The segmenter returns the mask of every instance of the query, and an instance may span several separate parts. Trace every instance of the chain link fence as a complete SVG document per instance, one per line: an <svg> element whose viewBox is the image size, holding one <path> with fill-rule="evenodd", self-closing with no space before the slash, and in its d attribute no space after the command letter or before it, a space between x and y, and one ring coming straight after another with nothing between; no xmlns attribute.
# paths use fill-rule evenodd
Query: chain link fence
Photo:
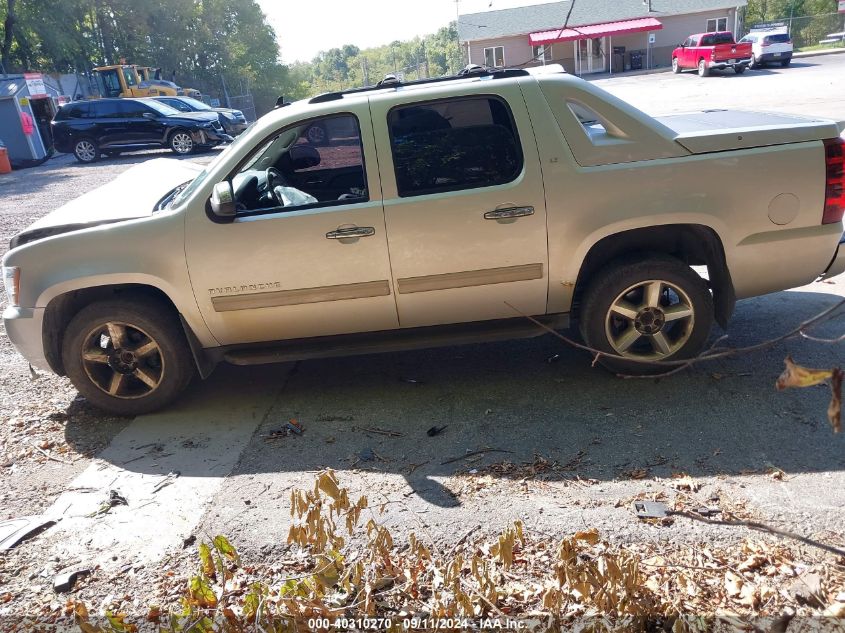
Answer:
<svg viewBox="0 0 845 633"><path fill-rule="evenodd" d="M795 50L811 48L845 46L845 13L831 13L813 16L803 16L787 17L773 22L780 23L786 25L792 38ZM752 27L754 24L746 24L746 27Z"/></svg>

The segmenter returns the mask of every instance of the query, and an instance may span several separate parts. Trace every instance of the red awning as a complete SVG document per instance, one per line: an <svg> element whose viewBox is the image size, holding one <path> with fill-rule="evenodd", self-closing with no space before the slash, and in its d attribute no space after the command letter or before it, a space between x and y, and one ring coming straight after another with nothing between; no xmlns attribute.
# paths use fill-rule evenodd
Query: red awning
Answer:
<svg viewBox="0 0 845 633"><path fill-rule="evenodd" d="M661 30L664 26L657 19L651 18L636 19L569 28L542 31L529 34L529 42L533 46L570 41L631 33Z"/></svg>

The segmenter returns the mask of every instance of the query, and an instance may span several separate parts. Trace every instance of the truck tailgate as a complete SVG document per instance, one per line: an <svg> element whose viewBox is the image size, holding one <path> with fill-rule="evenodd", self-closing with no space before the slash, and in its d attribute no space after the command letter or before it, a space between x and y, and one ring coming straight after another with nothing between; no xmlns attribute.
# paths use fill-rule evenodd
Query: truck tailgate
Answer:
<svg viewBox="0 0 845 633"><path fill-rule="evenodd" d="M697 154L819 140L840 136L841 128L835 121L775 113L723 110L707 110L700 112L657 117L658 121L677 133L675 140L690 152Z"/></svg>
<svg viewBox="0 0 845 633"><path fill-rule="evenodd" d="M725 61L737 59L744 59L752 56L752 45L749 43L717 44L714 48L714 61Z"/></svg>

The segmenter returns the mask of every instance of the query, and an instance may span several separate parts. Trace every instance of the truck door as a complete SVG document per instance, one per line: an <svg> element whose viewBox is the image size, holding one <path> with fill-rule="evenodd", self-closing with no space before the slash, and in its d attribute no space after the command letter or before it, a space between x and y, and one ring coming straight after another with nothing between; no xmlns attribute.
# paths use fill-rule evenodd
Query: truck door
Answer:
<svg viewBox="0 0 845 633"><path fill-rule="evenodd" d="M348 111L300 121L280 128L261 141L229 176L240 211L232 223L215 223L206 213L207 198L193 201L186 220L186 256L195 296L208 328L222 345L394 329L398 326L395 301L392 295L390 266L372 128L367 103L363 100ZM344 131L315 146L308 140L307 131L313 124Z"/></svg>
<svg viewBox="0 0 845 633"><path fill-rule="evenodd" d="M394 286L401 327L413 327L518 317L506 301L532 316L546 313L548 284L548 260L545 199L537 148L521 89L515 85L491 87L489 94L476 94L466 87L467 94L446 99L409 101L408 93L401 92L370 98L375 127Z"/></svg>

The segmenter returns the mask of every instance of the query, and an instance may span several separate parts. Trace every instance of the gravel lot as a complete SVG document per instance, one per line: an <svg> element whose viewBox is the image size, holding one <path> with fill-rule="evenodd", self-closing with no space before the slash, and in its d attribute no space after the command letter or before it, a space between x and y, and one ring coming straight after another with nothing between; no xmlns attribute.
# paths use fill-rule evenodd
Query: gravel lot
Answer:
<svg viewBox="0 0 845 633"><path fill-rule="evenodd" d="M74 593L96 607L111 603L134 612L144 607L139 595L165 601L174 595L169 584L156 585L161 570L172 569L179 582L193 565L193 553L181 546L185 537L227 533L247 560L261 561L286 550L290 490L310 486L314 471L332 466L353 492L394 503L382 518L401 538L411 529L426 531L439 543L452 543L469 529L490 536L518 517L538 533L556 537L590 526L615 543L654 543L662 547L733 546L749 537L774 539L738 526L717 526L681 519L666 527L636 522L629 507L633 498L658 498L719 507L733 516L796 532L832 547L845 548L845 442L832 434L824 417L830 392L824 387L776 394L773 385L787 352L807 366L842 365L841 347L792 341L759 354L703 365L667 380L622 381L589 366L589 358L567 350L551 336L525 341L243 369L222 367L169 411L133 420L104 417L88 407L64 378L32 374L4 336L0 338L0 520L58 508L62 524L21 545L0 560L0 604L30 604L44 614L61 612L65 601L49 589L53 573L78 563L97 567ZM845 120L845 83L835 81L845 70L845 55L796 61L793 68L702 80L692 75L662 75L600 80L601 86L653 113L727 106L816 113ZM63 155L42 166L1 177L0 254L11 236L47 212L143 160L168 154L148 152L82 166ZM777 335L845 297L845 281L841 278L740 303L731 325L730 342L737 347ZM85 518L85 493L97 506L103 492L119 486L130 502L96 519ZM280 437L278 429L293 417L307 428L304 435ZM161 493L149 495L148 487L178 469L179 477ZM797 549L808 567L821 560L820 550L803 545ZM819 335L841 335L845 321L841 316L819 330ZM695 492L680 490L675 477L683 472L693 477ZM430 438L427 429L445 425L445 432ZM465 451L496 450L463 459Z"/></svg>

